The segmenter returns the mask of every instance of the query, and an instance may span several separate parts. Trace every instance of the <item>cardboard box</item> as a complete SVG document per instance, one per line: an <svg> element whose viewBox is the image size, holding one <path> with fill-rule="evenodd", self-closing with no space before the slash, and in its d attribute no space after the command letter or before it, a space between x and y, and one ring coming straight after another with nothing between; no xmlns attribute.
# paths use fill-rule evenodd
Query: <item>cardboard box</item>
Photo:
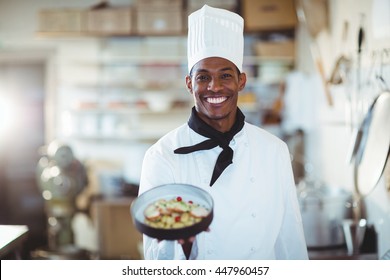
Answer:
<svg viewBox="0 0 390 280"><path fill-rule="evenodd" d="M206 4L212 7L225 9L233 12L237 12L238 11L238 7L237 0L188 0L187 5L187 15L188 15L197 10L201 8Z"/></svg>
<svg viewBox="0 0 390 280"><path fill-rule="evenodd" d="M136 2L137 20L136 29L136 33L143 35L182 35L184 31L183 24L183 6L181 0L144 0Z"/></svg>
<svg viewBox="0 0 390 280"><path fill-rule="evenodd" d="M254 46L254 50L256 55L260 57L269 58L291 58L291 59L295 58L295 42L292 40L287 40L285 41L260 41L255 43Z"/></svg>
<svg viewBox="0 0 390 280"><path fill-rule="evenodd" d="M100 34L105 35L130 35L134 30L134 18L133 11L131 7L118 7L114 8L108 8L96 9L90 10L86 12L86 31L90 33Z"/></svg>
<svg viewBox="0 0 390 280"><path fill-rule="evenodd" d="M173 9L177 10L178 9L182 9L183 7L183 1L181 0L136 0L136 3L135 3L137 10L148 10Z"/></svg>
<svg viewBox="0 0 390 280"><path fill-rule="evenodd" d="M45 9L38 12L38 26L39 32L72 32L79 33L83 31L85 23L85 11L80 9Z"/></svg>
<svg viewBox="0 0 390 280"><path fill-rule="evenodd" d="M115 199L108 199L94 202L93 207L98 229L99 254L101 259L110 259L114 260L127 259L143 259L142 246L142 235L135 227L132 222L132 218L130 212L130 206L134 198L117 198Z"/></svg>
<svg viewBox="0 0 390 280"><path fill-rule="evenodd" d="M272 30L292 29L296 26L298 21L297 18L294 0L242 0L242 15L245 21L245 31L250 32Z"/></svg>

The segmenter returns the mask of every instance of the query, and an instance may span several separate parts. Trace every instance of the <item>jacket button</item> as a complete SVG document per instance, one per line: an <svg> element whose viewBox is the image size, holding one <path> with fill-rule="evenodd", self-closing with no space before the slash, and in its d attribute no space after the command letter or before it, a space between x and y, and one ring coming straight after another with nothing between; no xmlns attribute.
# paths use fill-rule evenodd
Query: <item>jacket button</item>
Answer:
<svg viewBox="0 0 390 280"><path fill-rule="evenodd" d="M255 182L255 178L253 177L251 177L250 180L250 182L254 183Z"/></svg>

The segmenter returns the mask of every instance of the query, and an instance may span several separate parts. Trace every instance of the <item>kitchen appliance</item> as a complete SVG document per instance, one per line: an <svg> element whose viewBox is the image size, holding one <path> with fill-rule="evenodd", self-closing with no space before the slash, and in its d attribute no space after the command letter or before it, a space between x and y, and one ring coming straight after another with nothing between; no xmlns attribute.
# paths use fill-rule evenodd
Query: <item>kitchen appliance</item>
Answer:
<svg viewBox="0 0 390 280"><path fill-rule="evenodd" d="M345 240L342 225L344 220L352 217L351 205L352 201L352 194L340 187L332 187L313 181L307 180L300 181L297 190L306 241L308 249L335 248L345 246Z"/></svg>
<svg viewBox="0 0 390 280"><path fill-rule="evenodd" d="M48 248L40 249L33 252L33 257L40 259L75 259L84 258L83 251L73 245L74 242L72 226L72 219L77 210L76 203L76 198L88 183L88 180L85 168L80 161L76 159L71 148L67 145L58 141L53 141L47 147L41 149L42 155L38 163L36 174L38 183L45 201L45 212L47 217L48 243Z"/></svg>

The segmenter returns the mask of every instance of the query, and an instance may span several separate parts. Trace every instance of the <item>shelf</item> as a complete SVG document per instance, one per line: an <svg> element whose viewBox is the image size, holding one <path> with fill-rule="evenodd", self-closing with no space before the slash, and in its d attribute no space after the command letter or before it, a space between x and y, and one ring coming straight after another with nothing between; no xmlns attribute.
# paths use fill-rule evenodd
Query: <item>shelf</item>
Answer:
<svg viewBox="0 0 390 280"><path fill-rule="evenodd" d="M186 65L187 61L185 56L143 56L124 56L106 57L102 57L95 59L84 60L80 61L80 60L73 62L80 65L93 66L112 66L135 65L137 66L146 64L147 65L158 66L158 64L164 64L161 66L166 66L166 64L175 65L173 66L182 65Z"/></svg>
<svg viewBox="0 0 390 280"><path fill-rule="evenodd" d="M126 135L117 135L113 136L99 135L75 135L65 136L65 138L82 141L101 142L110 142L137 141L146 142L151 141L155 141L162 137L164 135L172 129L168 129L170 130L167 130L144 132L135 131L134 133Z"/></svg>
<svg viewBox="0 0 390 280"><path fill-rule="evenodd" d="M58 119L58 133L61 138L77 142L78 145L105 145L110 142L117 144L140 142L154 142L173 129L187 122L193 105L192 97L187 91L185 85L187 58L185 54L185 41L180 39L169 43L158 40L120 40L102 41L97 47L96 52L91 53L86 50L81 50L74 53L66 53L59 59L59 98L63 105L59 108L61 118ZM294 65L295 61L293 57L282 56L278 57L261 57L249 55L244 57L244 68L247 75L247 87L242 93L244 102L238 104L241 110L245 113L249 122L260 125L262 112L267 104L272 104L272 100L276 95L278 82L275 77L285 75L287 69ZM247 93L254 95L250 99L244 98ZM267 67L272 67L270 75ZM270 93L266 96L265 92Z"/></svg>
<svg viewBox="0 0 390 280"><path fill-rule="evenodd" d="M189 114L191 106L189 106L185 108L173 108L166 110L154 110L146 108L136 108L132 107L126 108L101 108L81 109L77 109L73 108L68 110L70 113L77 114L104 114L111 115L109 114L122 115L134 115L132 114L141 115L139 114L146 115L150 115L173 114Z"/></svg>
<svg viewBox="0 0 390 280"><path fill-rule="evenodd" d="M79 60L71 62L70 63L87 66L127 66L131 65L140 66L144 65L149 66L164 66L162 67L171 66L185 66L187 63L187 56L127 56L123 56L101 57L100 58L92 59ZM257 65L266 62L279 62L288 64L292 64L296 61L294 57L286 56L274 56L270 57L260 56L244 56L243 63L245 65Z"/></svg>
<svg viewBox="0 0 390 280"><path fill-rule="evenodd" d="M168 91L185 90L184 85L184 76L181 80L176 82L162 83L151 84L150 82L144 82L140 81L136 82L108 81L101 81L97 83L93 82L69 82L63 81L62 83L63 87L72 87L90 89L98 89L100 90L105 89L110 90L114 88L117 89L128 89L136 91Z"/></svg>
<svg viewBox="0 0 390 280"><path fill-rule="evenodd" d="M289 65L293 65L295 62L295 58L293 57L283 57L285 56L275 57L253 56L245 56L243 62L244 65L258 65L265 62L278 62Z"/></svg>
<svg viewBox="0 0 390 280"><path fill-rule="evenodd" d="M352 255L348 254L346 248L329 248L331 249L309 250L308 249L309 259L312 260L378 260L378 254L375 252L366 253L354 254Z"/></svg>
<svg viewBox="0 0 390 280"><path fill-rule="evenodd" d="M77 109L73 108L64 110L62 117L62 130L61 135L68 139L74 139L80 141L139 141L143 142L148 141L155 141L171 130L186 122L190 114L191 109L189 105L186 107L175 107L168 109L162 107L157 110L146 108L127 107L125 108L93 108Z"/></svg>
<svg viewBox="0 0 390 280"><path fill-rule="evenodd" d="M156 32L145 34L147 33L137 33L135 32L126 34L124 33L119 33L109 32L111 33L97 32L75 31L74 32L60 31L38 31L34 33L36 38L45 39L79 39L88 38L99 39L122 38L132 38L155 37L182 37L187 36L187 33L168 32L160 33Z"/></svg>

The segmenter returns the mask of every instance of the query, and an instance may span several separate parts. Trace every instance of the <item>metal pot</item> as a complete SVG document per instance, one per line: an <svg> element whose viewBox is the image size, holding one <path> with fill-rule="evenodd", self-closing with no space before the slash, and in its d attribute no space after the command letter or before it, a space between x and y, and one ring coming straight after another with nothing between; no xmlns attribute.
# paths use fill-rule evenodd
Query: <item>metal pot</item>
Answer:
<svg viewBox="0 0 390 280"><path fill-rule="evenodd" d="M343 220L348 219L352 217L352 194L343 189L338 187L330 187L321 184L317 184L313 182L303 181L298 185L298 195L307 247L312 249L328 247L336 247L345 245L345 240L342 226Z"/></svg>

